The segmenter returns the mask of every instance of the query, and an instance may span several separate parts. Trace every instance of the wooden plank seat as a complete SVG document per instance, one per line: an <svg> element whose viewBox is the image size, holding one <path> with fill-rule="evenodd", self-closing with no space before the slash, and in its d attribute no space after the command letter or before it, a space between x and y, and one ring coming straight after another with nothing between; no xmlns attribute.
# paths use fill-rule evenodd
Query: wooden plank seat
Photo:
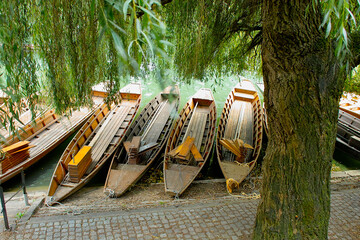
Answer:
<svg viewBox="0 0 360 240"><path fill-rule="evenodd" d="M234 92L233 95L234 95L234 99L237 100L251 102L255 99L255 96L254 95L246 94L247 93Z"/></svg>
<svg viewBox="0 0 360 240"><path fill-rule="evenodd" d="M185 132L183 144L185 144L185 148L181 147L185 151L191 151L196 162L202 164L203 160L200 153L206 125L209 113L209 109L207 106L203 106L196 104L196 105L191 116L191 119ZM176 157L177 162L183 164L190 164L192 157L188 154L187 158L182 155ZM194 149L191 143L187 142L187 141L193 141ZM193 139L194 140L189 140L189 138ZM179 148L175 148L173 151ZM177 146L179 147L183 145Z"/></svg>
<svg viewBox="0 0 360 240"><path fill-rule="evenodd" d="M142 146L140 145L144 143L141 140L141 136L134 136L132 139L132 141L125 141L123 144L128 156L128 164L140 164L140 156L145 153L152 150L158 146L158 143L154 142Z"/></svg>
<svg viewBox="0 0 360 240"><path fill-rule="evenodd" d="M196 146L194 140L196 139L189 136L188 136L185 141L185 142L169 152L168 155L169 156L173 158L176 158L178 163L185 164L189 164L189 163L191 159L191 153L194 158L196 162L202 163L204 160L201 155Z"/></svg>
<svg viewBox="0 0 360 240"><path fill-rule="evenodd" d="M134 136L131 142L129 141L124 142L125 149L128 154L128 164L140 164L141 159L140 158L141 155L157 147L158 145L157 141L162 131L158 131L161 129L162 130L166 124L171 113L172 107L168 100L161 102L154 114L151 120L142 136ZM132 148L131 145L136 145Z"/></svg>
<svg viewBox="0 0 360 240"><path fill-rule="evenodd" d="M87 169L89 166L91 162L91 147L89 146L83 146L80 150L68 164L69 178L70 182L79 182Z"/></svg>
<svg viewBox="0 0 360 240"><path fill-rule="evenodd" d="M141 136L134 136L131 141L128 148L128 160L129 164L138 164L138 159L139 159L138 155L141 141Z"/></svg>
<svg viewBox="0 0 360 240"><path fill-rule="evenodd" d="M0 174L2 174L6 172L10 169L14 167L25 160L29 157L29 149L35 146L29 146L30 141L21 141L16 143L2 149L2 151L4 154L0 160Z"/></svg>

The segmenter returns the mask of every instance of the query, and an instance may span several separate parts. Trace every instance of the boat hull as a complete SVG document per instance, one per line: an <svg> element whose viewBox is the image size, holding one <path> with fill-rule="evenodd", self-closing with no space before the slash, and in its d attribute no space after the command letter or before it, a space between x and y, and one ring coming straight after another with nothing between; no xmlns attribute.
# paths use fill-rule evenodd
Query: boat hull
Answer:
<svg viewBox="0 0 360 240"><path fill-rule="evenodd" d="M263 128L264 122L262 108L259 98L255 89L252 85L250 81L243 81L243 85L238 84L230 93L225 103L220 120L217 134L216 147L217 158L221 169L225 178L228 179L232 178L233 179L240 183L245 179L254 167L259 156L262 144ZM237 156L221 145L220 140L224 138L229 139L239 139L253 147L253 150L247 150L247 154L243 158L237 159Z"/></svg>
<svg viewBox="0 0 360 240"><path fill-rule="evenodd" d="M188 187L200 172L210 156L215 135L216 119L216 107L214 99L210 89L200 89L186 104L182 110L177 120L172 128L169 139L166 145L163 168L165 187L165 192L171 195L180 196ZM200 155L203 161L199 162L193 157L180 161L177 159L170 156L170 154L173 150L183 146L188 138L193 139L193 143Z"/></svg>
<svg viewBox="0 0 360 240"><path fill-rule="evenodd" d="M336 147L350 154L356 158L356 159L360 159L360 119L353 115L345 111L341 110L339 110L339 114L337 130Z"/></svg>

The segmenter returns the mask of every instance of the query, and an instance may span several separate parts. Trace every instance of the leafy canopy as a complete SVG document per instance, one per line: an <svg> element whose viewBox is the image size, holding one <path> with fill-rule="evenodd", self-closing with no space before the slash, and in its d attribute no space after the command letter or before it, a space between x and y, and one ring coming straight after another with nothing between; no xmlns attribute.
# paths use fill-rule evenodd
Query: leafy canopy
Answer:
<svg viewBox="0 0 360 240"><path fill-rule="evenodd" d="M34 106L42 99L47 99L47 104L51 103L59 113L91 104L91 85L108 79L108 87L111 94L108 101L114 100L113 95L119 88L122 80L140 73L140 69L152 63L157 59L156 63L166 68L172 68L184 79L195 77L203 79L209 72L217 74L233 72L238 73L245 69L261 71L261 61L260 56L262 37L261 0L202 0L196 1L164 0L90 0L78 1L56 0L9 0L0 2L0 68L1 88L9 97L0 109L4 113L0 115L1 124L12 131L24 106L21 100L35 112ZM321 4L323 23L318 27L324 29L325 35L333 41L336 49L335 53L349 71L360 63L360 43L359 18L360 0L313 0L312 7Z"/></svg>

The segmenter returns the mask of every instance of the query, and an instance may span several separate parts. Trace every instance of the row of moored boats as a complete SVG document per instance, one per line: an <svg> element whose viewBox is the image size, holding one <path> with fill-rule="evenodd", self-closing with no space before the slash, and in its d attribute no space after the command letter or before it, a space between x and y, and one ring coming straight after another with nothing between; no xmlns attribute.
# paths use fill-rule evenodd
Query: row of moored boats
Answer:
<svg viewBox="0 0 360 240"><path fill-rule="evenodd" d="M94 109L84 108L73 112L71 116L58 116L51 110L46 111L19 131L17 137L7 137L7 145L3 148L10 156L14 153L22 156L26 159L15 164L11 156L0 162L0 181L5 182L40 159L73 133L77 131L62 155L51 178L48 193L47 204L51 205L64 199L78 190L93 178L107 161L111 161L103 190L109 197L119 197L138 181L164 150L163 172L166 192L176 196L181 195L196 177L206 163L212 153L213 144L215 141L217 158L230 192L251 172L259 156L262 142L264 119L263 110L257 92L251 82L245 80L235 86L226 100L217 129L216 127L217 119L215 101L210 89L201 89L193 95L178 114L180 94L178 86L169 86L147 104L135 119L141 100L141 87L139 83L132 83L119 90L120 100L118 104L108 105L102 102L107 95L105 91L97 86L93 88L93 100L95 104ZM357 121L350 120L340 110L339 125L347 131L355 127L355 141L359 136L359 117ZM349 141L343 133L342 142ZM8 166L7 170L1 166Z"/></svg>

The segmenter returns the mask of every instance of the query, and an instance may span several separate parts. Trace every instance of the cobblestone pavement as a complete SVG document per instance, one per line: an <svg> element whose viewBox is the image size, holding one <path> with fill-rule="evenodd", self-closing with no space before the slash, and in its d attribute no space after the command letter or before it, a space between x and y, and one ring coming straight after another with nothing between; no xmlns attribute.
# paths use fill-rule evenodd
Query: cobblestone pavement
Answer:
<svg viewBox="0 0 360 240"><path fill-rule="evenodd" d="M54 216L39 218L31 218L27 224L19 226L16 232L12 233L7 239L113 239L250 239L255 217L258 200L243 200L232 198L224 198L201 203L187 205L154 207L156 208L108 212L75 216ZM359 239L360 233L360 188L332 192L331 215L329 231L329 239Z"/></svg>

